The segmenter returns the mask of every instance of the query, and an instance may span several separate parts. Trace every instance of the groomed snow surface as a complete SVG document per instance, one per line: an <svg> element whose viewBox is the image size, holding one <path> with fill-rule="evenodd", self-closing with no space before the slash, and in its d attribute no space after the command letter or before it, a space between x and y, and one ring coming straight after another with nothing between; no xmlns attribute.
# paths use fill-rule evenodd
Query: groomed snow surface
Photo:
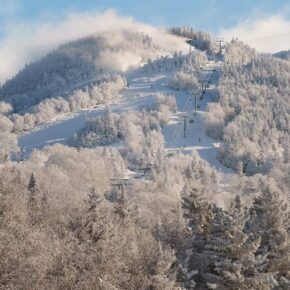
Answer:
<svg viewBox="0 0 290 290"><path fill-rule="evenodd" d="M176 91L169 88L168 85L171 75L156 73L148 77L141 68L129 73L126 76L130 87L125 89L121 98L117 103L111 105L112 111L120 113L132 110L140 110L145 107L154 104L157 93L163 93L169 95L175 96L177 106L177 110L176 114L172 115L170 122L162 129L168 154L175 154L179 152L187 154L191 154L192 150L196 150L201 158L205 160L219 172L219 178L221 181L220 192L225 192L226 179L234 172L220 163L217 159L217 152L220 144L208 136L206 133L203 115L204 115L207 103L217 101L217 86L219 70L219 64L212 62L208 62L208 70L204 72L204 78L211 82L202 99L200 99L201 92ZM99 107L85 110L60 116L40 126L29 132L22 133L19 137L19 145L26 150L26 158L33 149L40 149L46 146L56 143L61 143L65 144L73 135L84 126L87 119L104 114L104 105ZM186 138L184 131L184 116L186 116ZM197 103L197 110L195 113L195 94Z"/></svg>

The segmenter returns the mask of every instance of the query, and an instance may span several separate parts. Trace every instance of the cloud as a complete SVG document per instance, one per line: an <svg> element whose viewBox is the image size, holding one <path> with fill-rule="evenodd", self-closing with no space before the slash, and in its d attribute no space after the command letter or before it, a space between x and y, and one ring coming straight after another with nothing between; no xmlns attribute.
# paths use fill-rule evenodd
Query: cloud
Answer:
<svg viewBox="0 0 290 290"><path fill-rule="evenodd" d="M40 58L56 47L65 42L83 37L88 35L102 33L108 31L114 31L122 29L130 29L136 31L142 31L150 35L153 39L154 43L163 48L169 50L177 51L187 49L185 43L181 40L175 37L165 34L161 29L156 29L151 26L137 22L131 17L121 17L113 10L109 10L103 13L87 13L69 14L60 22L40 20L33 23L6 23L4 30L4 36L0 43L0 81L2 83L19 71L25 64Z"/></svg>
<svg viewBox="0 0 290 290"><path fill-rule="evenodd" d="M275 52L290 49L290 22L282 13L280 14L260 17L256 15L240 23L234 27L229 29L221 29L219 33L220 37L222 37L226 40L230 40L234 37L244 41L245 42L256 49L261 52Z"/></svg>

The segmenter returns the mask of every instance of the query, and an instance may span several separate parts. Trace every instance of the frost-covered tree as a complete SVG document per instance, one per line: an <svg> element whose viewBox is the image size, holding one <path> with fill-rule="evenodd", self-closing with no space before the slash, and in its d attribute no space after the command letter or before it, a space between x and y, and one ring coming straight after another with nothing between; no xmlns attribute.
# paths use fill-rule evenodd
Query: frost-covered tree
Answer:
<svg viewBox="0 0 290 290"><path fill-rule="evenodd" d="M72 92L61 97L60 96L47 99L41 101L26 112L26 110L22 110L19 114L14 113L8 116L14 125L13 131L21 131L30 129L40 123L47 121L60 114L64 114L81 109L94 107L100 104L108 104L118 99L124 87L124 79L118 75L111 76L109 75L96 82L74 90Z"/></svg>
<svg viewBox="0 0 290 290"><path fill-rule="evenodd" d="M250 229L253 234L261 237L261 243L256 254L267 254L267 262L265 266L266 271L270 273L276 273L277 277L278 283L282 283L280 288L276 289L282 289L282 285L289 285L290 275L289 277L290 261L290 244L289 207L287 202L280 191L274 183L273 180L262 183L259 196L255 200L251 212Z"/></svg>
<svg viewBox="0 0 290 290"><path fill-rule="evenodd" d="M0 116L1 114L6 115L12 112L13 110L13 109L10 103L2 102L0 102Z"/></svg>
<svg viewBox="0 0 290 290"><path fill-rule="evenodd" d="M88 195L89 199L88 201L89 207L89 211L95 210L103 201L104 199L104 197L103 197L99 194L94 186L92 186Z"/></svg>
<svg viewBox="0 0 290 290"><path fill-rule="evenodd" d="M214 45L215 45L213 37L208 33L199 30L195 30L191 27L183 26L185 27L173 27L168 30L171 33L178 36L182 36L190 39L189 43L198 49L202 50L203 51L210 51L214 50Z"/></svg>
<svg viewBox="0 0 290 290"><path fill-rule="evenodd" d="M35 174L34 172L33 172L30 177L29 183L27 188L28 192L28 208L32 224L39 222L41 211L41 190Z"/></svg>
<svg viewBox="0 0 290 290"><path fill-rule="evenodd" d="M275 58L270 55L260 54L237 40L234 40L226 46L225 58L220 77L219 94L219 104L212 104L208 107L207 120L207 131L210 135L223 141L219 151L219 158L223 163L237 171L241 171L245 174L252 175L256 173L267 173L276 164L283 161L283 153L289 145L289 127L290 121L288 112L289 108L288 95L289 97L289 62L283 61Z"/></svg>
<svg viewBox="0 0 290 290"><path fill-rule="evenodd" d="M253 239L246 231L246 224L249 218L249 214L248 209L244 208L239 196L236 196L229 209L227 209L225 223L223 224L224 236L221 240L214 238L213 243L214 249L220 248L218 251L222 254L215 263L215 271L218 273L217 284L226 289L249 289L253 288L258 289L270 289L276 282L272 273L263 273L263 265L267 257L267 255L256 256L256 252L260 244L260 238ZM212 277L210 273L210 279Z"/></svg>
<svg viewBox="0 0 290 290"><path fill-rule="evenodd" d="M209 207L205 205L198 211L195 206L192 212L193 217L198 216L193 223L193 234L192 254L189 261L189 270L194 271L192 277L197 286L201 289L237 289L270 289L276 282L273 274L264 272L263 265L266 259L267 255L255 255L260 245L260 240L257 236L254 240L251 235L246 232L246 225L249 218L249 212L242 204L240 198L237 196L226 212L220 209L215 206ZM209 210L208 217L206 221L206 231L198 225L205 224L199 217L205 215Z"/></svg>
<svg viewBox="0 0 290 290"><path fill-rule="evenodd" d="M183 206L185 213L185 217L188 219L189 225L192 229L193 233L200 234L206 236L208 233L208 228L212 215L211 211L211 207L207 201L205 197L204 193L197 193L197 189L193 188L189 194L184 193L183 198Z"/></svg>
<svg viewBox="0 0 290 290"><path fill-rule="evenodd" d="M93 243L106 239L110 233L112 229L112 217L110 214L110 209L106 203L103 196L97 192L96 187L92 186L88 194L88 198L82 220L81 228L81 232L79 235L81 239L89 240Z"/></svg>
<svg viewBox="0 0 290 290"><path fill-rule="evenodd" d="M107 107L104 113L104 115L103 120L102 118L104 128L103 131L104 132L103 141L104 144L109 144L113 142L118 138L116 129L112 115L112 112L110 107Z"/></svg>
<svg viewBox="0 0 290 290"><path fill-rule="evenodd" d="M87 120L85 126L77 132L74 136L70 141L73 146L82 147L94 147L100 145L108 145L118 141L121 135L120 129L118 127L119 116L117 114L113 114L110 109L106 109L103 116Z"/></svg>
<svg viewBox="0 0 290 290"><path fill-rule="evenodd" d="M3 115L0 112L0 164L5 163L10 160L10 156L13 151L16 152L17 150L17 139L16 134L12 133L13 127L13 123L7 116Z"/></svg>

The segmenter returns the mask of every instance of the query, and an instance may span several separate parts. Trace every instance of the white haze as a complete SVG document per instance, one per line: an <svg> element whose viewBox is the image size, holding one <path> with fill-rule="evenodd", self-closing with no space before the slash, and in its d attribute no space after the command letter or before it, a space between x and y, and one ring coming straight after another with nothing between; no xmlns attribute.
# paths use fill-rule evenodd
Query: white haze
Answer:
<svg viewBox="0 0 290 290"><path fill-rule="evenodd" d="M182 39L169 35L162 29L155 28L149 25L137 22L131 17L121 17L113 10L109 10L103 13L85 13L71 14L64 18L61 22L55 23L48 21L39 21L32 23L7 23L4 29L4 36L0 42L0 83L3 83L17 73L24 65L40 58L56 47L63 43L93 34L99 35L113 31L115 36L119 33L116 32L123 30L143 32L151 36L155 45L161 49L160 53L166 52L171 53L178 51L186 51L188 48ZM119 68L124 69L131 65L139 64L141 57L135 54L130 53L121 55L123 62L120 63L120 58L111 59L106 54L103 60L107 59L111 63L116 62ZM121 37L117 37L112 41L122 41Z"/></svg>
<svg viewBox="0 0 290 290"><path fill-rule="evenodd" d="M264 52L271 53L283 50L290 50L290 21L282 14L278 14L276 15L267 16L261 17L255 15L244 21L238 24L234 27L229 29L221 29L219 35L224 38L228 41L234 37L239 39L245 42L259 51ZM286 34L289 33L288 35L280 35L282 34Z"/></svg>

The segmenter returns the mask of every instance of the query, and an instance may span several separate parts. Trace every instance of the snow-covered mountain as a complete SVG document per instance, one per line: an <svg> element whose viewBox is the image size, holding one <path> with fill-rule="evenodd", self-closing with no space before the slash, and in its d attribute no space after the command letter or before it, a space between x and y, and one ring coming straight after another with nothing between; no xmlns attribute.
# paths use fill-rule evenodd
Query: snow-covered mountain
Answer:
<svg viewBox="0 0 290 290"><path fill-rule="evenodd" d="M267 54L261 54L235 38L221 51L216 50L210 35L190 28L172 28L169 34L123 29L90 36L64 44L40 60L27 66L1 88L0 119L0 284L5 289L18 289L31 290L31 285L37 285L35 289L150 289L154 290L205 289L273 289L290 289L290 232L289 228L290 156L290 104L289 99L290 63Z"/></svg>
<svg viewBox="0 0 290 290"><path fill-rule="evenodd" d="M178 49L185 50L187 46L183 39L179 39L160 31L159 39L155 40L157 36L152 37L144 32L136 30L119 29L90 36L64 44L59 47L40 60L28 65L15 76L1 87L0 92L0 99L11 103L15 112L25 109L38 103L44 99L66 94L71 89L102 78L105 74L112 73L123 72L131 67L135 67L143 63L147 62L149 58L155 58L159 55L173 54Z"/></svg>

